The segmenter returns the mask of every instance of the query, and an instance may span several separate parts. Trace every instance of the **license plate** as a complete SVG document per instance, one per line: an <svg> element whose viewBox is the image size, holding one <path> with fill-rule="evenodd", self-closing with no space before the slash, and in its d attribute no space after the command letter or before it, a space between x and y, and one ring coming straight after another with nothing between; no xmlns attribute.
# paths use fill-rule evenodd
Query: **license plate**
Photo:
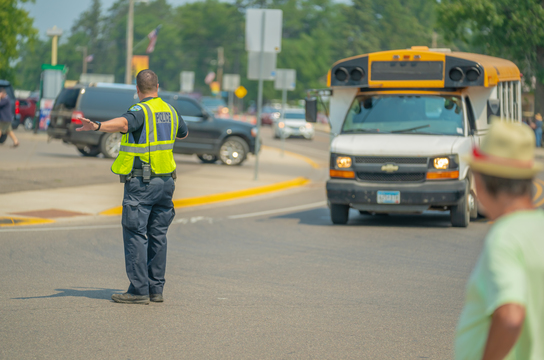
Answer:
<svg viewBox="0 0 544 360"><path fill-rule="evenodd" d="M377 203L380 204L400 204L400 191L378 191L377 194Z"/></svg>

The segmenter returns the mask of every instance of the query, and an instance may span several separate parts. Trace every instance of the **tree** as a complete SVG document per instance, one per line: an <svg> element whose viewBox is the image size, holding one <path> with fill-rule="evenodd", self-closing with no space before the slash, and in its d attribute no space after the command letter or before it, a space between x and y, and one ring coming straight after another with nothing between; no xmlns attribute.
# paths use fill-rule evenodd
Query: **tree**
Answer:
<svg viewBox="0 0 544 360"><path fill-rule="evenodd" d="M0 34L0 52L2 55L0 58L0 78L15 82L16 73L13 64L19 57L19 52L21 47L34 40L37 34L37 30L33 26L33 21L29 16L29 12L19 7L22 4L33 0L3 0L0 4L0 24L2 24Z"/></svg>
<svg viewBox="0 0 544 360"><path fill-rule="evenodd" d="M507 58L517 63L527 81L534 75L537 79L535 94L535 112L544 113L544 0L443 0L438 8L439 24L449 39L460 38L468 44L479 47L484 54Z"/></svg>

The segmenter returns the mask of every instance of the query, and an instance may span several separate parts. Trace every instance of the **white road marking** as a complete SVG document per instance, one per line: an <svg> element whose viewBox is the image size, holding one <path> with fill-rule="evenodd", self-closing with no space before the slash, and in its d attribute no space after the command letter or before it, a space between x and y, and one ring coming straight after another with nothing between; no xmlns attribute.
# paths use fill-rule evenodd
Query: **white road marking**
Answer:
<svg viewBox="0 0 544 360"><path fill-rule="evenodd" d="M41 227L37 228L31 227L0 228L0 233L27 232L63 231L82 230L113 229L122 228L121 224L113 224L111 225L96 225L80 226L58 227ZM237 219L246 218L283 213L294 211L304 210L321 207L326 205L326 201L323 201L314 203L291 207L245 214L235 215L227 217L229 219ZM207 222L211 225L214 221L213 218L201 216L194 217L175 219L172 224L194 224L198 222Z"/></svg>
<svg viewBox="0 0 544 360"><path fill-rule="evenodd" d="M227 217L229 219L239 219L244 218L255 217L265 215L269 215L294 211L303 210L325 206L327 203L325 200L320 202L303 205L286 208L258 212L245 214L235 215Z"/></svg>
<svg viewBox="0 0 544 360"><path fill-rule="evenodd" d="M213 219L208 217L198 216L199 217L184 218L178 219L173 221L174 224L186 224L190 223L193 224L200 221L206 221L211 224L213 223Z"/></svg>

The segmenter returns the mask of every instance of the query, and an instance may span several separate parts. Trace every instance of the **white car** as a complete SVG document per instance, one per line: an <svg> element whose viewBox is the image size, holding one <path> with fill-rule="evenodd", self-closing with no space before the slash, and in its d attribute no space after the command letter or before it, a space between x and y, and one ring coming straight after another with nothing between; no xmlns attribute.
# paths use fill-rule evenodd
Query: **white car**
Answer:
<svg viewBox="0 0 544 360"><path fill-rule="evenodd" d="M297 109L285 110L285 114L274 122L274 138L287 138L291 136L302 136L307 139L312 140L315 134L314 124L306 122L305 111Z"/></svg>

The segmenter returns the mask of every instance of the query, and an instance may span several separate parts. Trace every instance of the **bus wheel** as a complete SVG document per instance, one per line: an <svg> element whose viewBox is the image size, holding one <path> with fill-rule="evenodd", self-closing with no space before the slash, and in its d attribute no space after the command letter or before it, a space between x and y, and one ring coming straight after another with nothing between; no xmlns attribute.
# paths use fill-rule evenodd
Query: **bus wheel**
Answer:
<svg viewBox="0 0 544 360"><path fill-rule="evenodd" d="M349 216L349 207L348 205L338 204L331 204L330 207L331 221L332 219L333 224L345 224L348 222Z"/></svg>
<svg viewBox="0 0 544 360"><path fill-rule="evenodd" d="M453 227L466 227L469 225L471 212L470 206L469 204L470 190L467 182L466 188L465 195L456 205L451 207L450 211L451 221Z"/></svg>
<svg viewBox="0 0 544 360"><path fill-rule="evenodd" d="M479 217L478 206L475 194L471 192L470 193L468 199L469 203L470 215L470 220L477 220Z"/></svg>

